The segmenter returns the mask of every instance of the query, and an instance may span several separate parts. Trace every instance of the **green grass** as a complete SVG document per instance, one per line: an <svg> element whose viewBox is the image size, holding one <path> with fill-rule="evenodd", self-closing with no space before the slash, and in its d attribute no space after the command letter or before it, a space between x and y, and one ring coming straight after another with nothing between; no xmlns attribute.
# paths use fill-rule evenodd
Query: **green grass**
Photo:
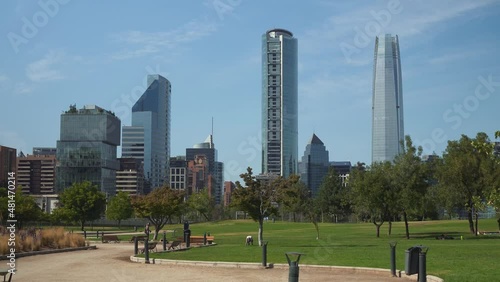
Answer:
<svg viewBox="0 0 500 282"><path fill-rule="evenodd" d="M380 239L375 237L375 225L369 223L355 224L320 224L320 239L316 240L316 233L312 223L266 222L264 226L264 241L268 241L268 263L286 263L285 252L300 252L306 254L300 259L300 264L306 264L390 268L390 251L389 242L397 241L396 257L397 269L404 270L405 250L411 246L424 245L429 247L427 258L427 273L441 277L447 281L499 281L500 271L498 264L500 260L500 237L474 236L468 233L468 221L453 221L440 221L410 222L411 240L405 240L404 224L400 222L393 224L392 235L387 235L388 227L387 223L382 226ZM256 243L258 224L252 221L239 220L214 223L191 224L192 235L201 235L208 230L215 238L216 246L205 248L194 248L184 252L152 253L151 258L160 258L186 260L244 262L261 262L262 250ZM480 220L479 230L494 231L498 230L496 219ZM256 244L252 246L245 246L244 242L246 235L253 235ZM436 240L435 237L444 234L454 236L455 240ZM465 240L459 240L462 235Z"/></svg>

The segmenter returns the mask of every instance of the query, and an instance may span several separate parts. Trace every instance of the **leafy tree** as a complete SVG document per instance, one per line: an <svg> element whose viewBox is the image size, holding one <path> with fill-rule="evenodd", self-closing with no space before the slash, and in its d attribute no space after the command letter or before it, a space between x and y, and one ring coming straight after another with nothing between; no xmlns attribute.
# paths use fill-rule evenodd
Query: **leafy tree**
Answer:
<svg viewBox="0 0 500 282"><path fill-rule="evenodd" d="M213 198L208 194L208 190L207 189L203 189L197 193L193 193L189 198L188 201L188 206L203 216L207 221L211 221L212 219L212 215L215 209L215 202Z"/></svg>
<svg viewBox="0 0 500 282"><path fill-rule="evenodd" d="M248 166L247 172L240 175L245 184L244 188L238 180L236 183L236 188L233 193L232 198L232 205L240 210L247 212L251 218L259 224L258 238L259 242L259 246L262 246L263 240L263 223L265 218L278 213L277 207L277 203L279 200L279 192L276 186L276 181L273 180L265 181L258 180L253 174L252 169Z"/></svg>
<svg viewBox="0 0 500 282"><path fill-rule="evenodd" d="M36 203L35 199L28 195L22 194L22 187L18 186L14 194L9 194L8 189L6 188L0 188L0 221L9 220L9 214L13 214L15 217L10 219L16 219L19 226L22 227L23 224L29 221L36 221L42 217L42 212ZM9 200L14 201L15 205L10 207L9 206ZM13 208L13 212L8 211Z"/></svg>
<svg viewBox="0 0 500 282"><path fill-rule="evenodd" d="M148 219L155 227L154 240L157 240L159 231L170 221L173 216L180 216L184 207L184 193L180 191L174 190L167 186L163 186L154 190L146 195L139 195L132 198L132 205L137 216L139 217Z"/></svg>
<svg viewBox="0 0 500 282"><path fill-rule="evenodd" d="M456 205L466 209L469 224L470 232L477 235L477 230L474 223L474 212L476 219L476 227L478 218L477 213L479 210L478 202L483 201L491 194L493 182L492 177L498 174L498 166L496 166L493 157L493 147L490 142L488 137L485 133L479 132L474 139L464 135L457 141L448 141L448 145L444 154L442 164L438 169L439 186L441 191L441 195L446 196L442 199L448 202L447 206Z"/></svg>
<svg viewBox="0 0 500 282"><path fill-rule="evenodd" d="M55 217L58 217L66 221L80 222L81 226L82 231L86 222L98 219L103 215L106 205L106 198L104 193L99 190L97 186L88 181L77 183L74 184L59 194L59 206L55 211Z"/></svg>
<svg viewBox="0 0 500 282"><path fill-rule="evenodd" d="M317 199L317 204L321 211L321 215L326 214L333 218L333 217L344 216L348 215L351 211L348 196L348 187L343 185L338 173L336 172L334 168L329 168L328 172L320 186Z"/></svg>
<svg viewBox="0 0 500 282"><path fill-rule="evenodd" d="M427 199L426 196L429 185L429 173L426 164L422 162L421 156L422 154L422 147L416 148L413 144L410 136L405 136L405 141L404 152L396 157L394 161L393 172L393 189L399 193L398 200L398 206L402 211L405 227L406 239L410 238L408 219L408 213L418 214L422 214L425 208Z"/></svg>
<svg viewBox="0 0 500 282"><path fill-rule="evenodd" d="M106 214L107 218L113 220L118 220L119 229L121 226L121 221L132 217L133 210L130 198L128 194L124 192L118 192L109 202L107 207Z"/></svg>
<svg viewBox="0 0 500 282"><path fill-rule="evenodd" d="M358 167L353 170L349 181L351 188L351 199L354 204L356 213L361 217L372 222L376 227L376 236L380 237L380 228L384 222L388 219L390 212L390 207L394 205L396 197L396 193L392 189L390 176L391 162L385 162L383 163L375 163L370 167L366 169Z"/></svg>

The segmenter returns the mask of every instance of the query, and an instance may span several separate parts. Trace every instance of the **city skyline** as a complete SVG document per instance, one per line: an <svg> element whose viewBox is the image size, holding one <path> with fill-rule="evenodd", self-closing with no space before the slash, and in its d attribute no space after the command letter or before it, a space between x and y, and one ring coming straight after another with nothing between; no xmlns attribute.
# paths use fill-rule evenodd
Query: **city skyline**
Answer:
<svg viewBox="0 0 500 282"><path fill-rule="evenodd" d="M72 105L96 104L115 112L125 126L131 124L131 107L147 87L146 75L159 73L173 83L171 156L183 155L186 149L209 133L207 129L214 116L214 136L219 152L219 160L225 163L225 180L239 180L239 176L249 165L258 173L261 165L261 36L263 31L278 27L290 30L299 41L298 89L299 101L298 147L303 149L312 133L318 134L329 150L331 159L370 162L373 45L376 37L389 33L398 35L401 42L405 107L405 133L411 136L415 144L424 146L424 153L441 153L446 147L446 140L458 140L461 134L472 136L483 130L492 138L497 126L492 122L500 99L500 55L495 52L500 43L500 36L494 28L500 24L500 5L498 1L440 1L432 4L420 1L362 1L354 3L315 1L291 3L280 1L204 1L198 4L178 2L124 3L113 1L92 5L75 1L46 1L60 4L48 8L36 2L2 2L0 33L4 36L0 46L4 59L0 72L0 97L5 108L0 117L0 144L30 153L33 147L55 147L58 139L60 113ZM109 16L119 5L121 16L109 21ZM276 13L285 2L288 13ZM189 131L184 130L187 123L191 126ZM163 17L168 9L170 17Z"/></svg>

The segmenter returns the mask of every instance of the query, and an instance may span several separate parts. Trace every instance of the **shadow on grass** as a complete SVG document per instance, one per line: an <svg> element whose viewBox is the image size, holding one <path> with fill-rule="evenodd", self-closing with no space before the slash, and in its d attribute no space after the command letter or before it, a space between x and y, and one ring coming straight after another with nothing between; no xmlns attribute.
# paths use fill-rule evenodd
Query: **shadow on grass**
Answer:
<svg viewBox="0 0 500 282"><path fill-rule="evenodd" d="M460 236L463 236L463 233L453 231L449 232L430 232L414 233L410 233L410 238L417 239L442 239L443 236L447 239L460 239Z"/></svg>
<svg viewBox="0 0 500 282"><path fill-rule="evenodd" d="M358 248L361 246L359 245L348 245L330 244L322 244L320 245L296 245L293 247L314 248L320 247L337 248ZM362 245L363 248L368 247L377 247L377 245Z"/></svg>

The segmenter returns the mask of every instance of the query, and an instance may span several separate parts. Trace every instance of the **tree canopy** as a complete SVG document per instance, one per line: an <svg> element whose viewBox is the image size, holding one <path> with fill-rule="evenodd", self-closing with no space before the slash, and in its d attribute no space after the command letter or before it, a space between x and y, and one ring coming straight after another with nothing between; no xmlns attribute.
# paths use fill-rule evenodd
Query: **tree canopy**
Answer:
<svg viewBox="0 0 500 282"><path fill-rule="evenodd" d="M132 217L133 211L131 202L130 197L127 193L123 192L118 192L115 196L111 198L107 206L106 213L106 218L113 220L117 220L120 228L121 221Z"/></svg>

